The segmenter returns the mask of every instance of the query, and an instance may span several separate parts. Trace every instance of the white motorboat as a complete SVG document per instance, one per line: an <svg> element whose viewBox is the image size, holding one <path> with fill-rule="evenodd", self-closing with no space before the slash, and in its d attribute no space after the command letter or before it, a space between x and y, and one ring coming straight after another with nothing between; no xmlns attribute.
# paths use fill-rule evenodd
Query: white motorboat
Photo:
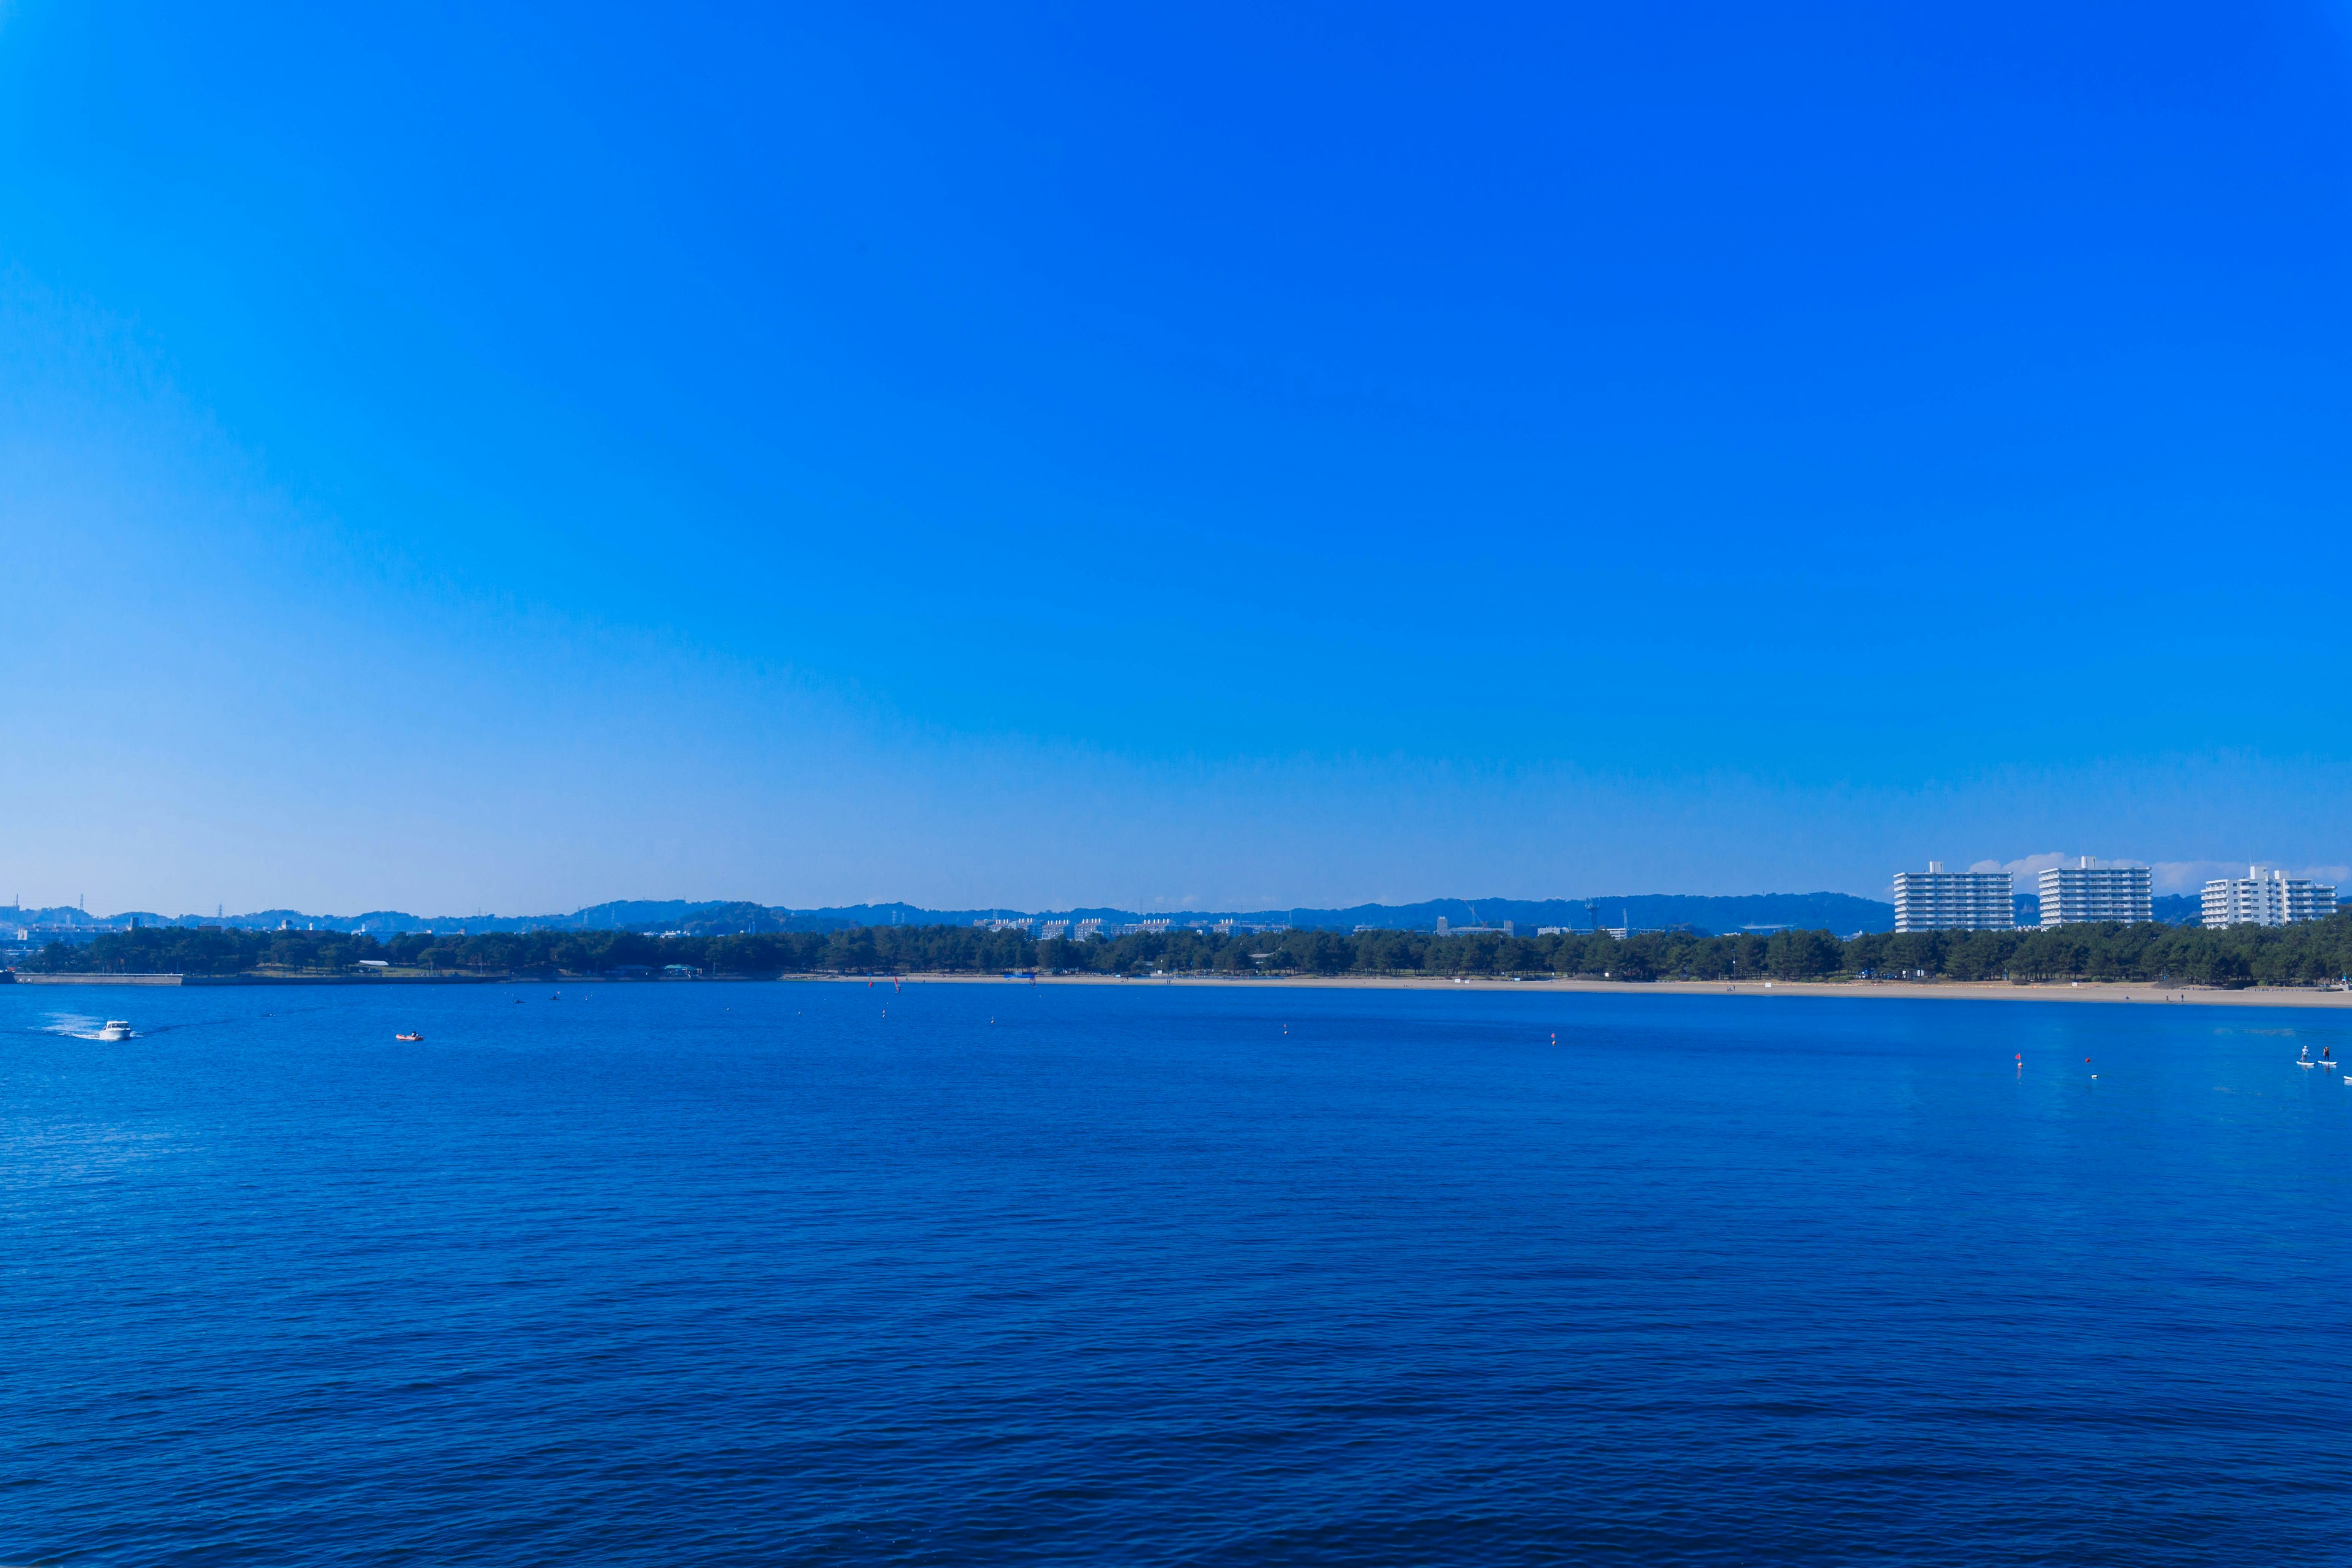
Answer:
<svg viewBox="0 0 2352 1568"><path fill-rule="evenodd" d="M106 1021L96 1037L102 1041L122 1041L133 1037L133 1031L130 1023L124 1020L111 1019Z"/></svg>

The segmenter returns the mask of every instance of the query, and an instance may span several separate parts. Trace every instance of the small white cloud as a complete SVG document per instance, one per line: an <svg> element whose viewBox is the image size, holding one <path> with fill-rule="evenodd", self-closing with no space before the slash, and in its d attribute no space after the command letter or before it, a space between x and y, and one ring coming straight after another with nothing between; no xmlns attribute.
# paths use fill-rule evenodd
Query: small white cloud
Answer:
<svg viewBox="0 0 2352 1568"><path fill-rule="evenodd" d="M2153 880L2158 893L2195 893L2207 882L2225 877L2242 877L2258 864L2264 869L2272 869L2271 860L2157 860ZM2306 881L2334 881L2346 873L2343 865L2312 865L2296 870L2285 867L2287 876Z"/></svg>
<svg viewBox="0 0 2352 1568"><path fill-rule="evenodd" d="M2344 886L2352 879L2352 868L2338 866L2282 867L2276 862L2257 860L2145 862L2134 859L2091 857L2088 863L2096 869L2146 866L2151 870L2151 892L2160 895L2196 893L2207 880L2247 876L2250 865L2283 869L2287 877ZM2021 891L2031 891L2041 871L2048 868L2077 865L2083 858L2076 854L2040 853L2008 861L1981 860L1969 867L1972 872L2010 872Z"/></svg>
<svg viewBox="0 0 2352 1568"><path fill-rule="evenodd" d="M2077 866L2086 859L2092 868L2138 868L2146 863L2135 859L2086 857L2073 853L2045 852L2007 861L1982 860L1970 866L1970 871L1980 873L2008 872L2021 888L2035 881L2042 871L2052 868Z"/></svg>
<svg viewBox="0 0 2352 1568"><path fill-rule="evenodd" d="M2048 852L2005 862L1985 860L1973 864L1969 868L1972 872L1986 873L2009 872L2015 882L2021 884L2032 881L2042 869L2066 863L2076 858L2056 852Z"/></svg>
<svg viewBox="0 0 2352 1568"><path fill-rule="evenodd" d="M2191 893L2199 891L2207 880L2246 877L2252 867L2282 870L2289 879L2311 880L2343 887L2352 877L2352 868L2337 865L2289 867L2258 859L2224 861L2202 860L2156 863L2152 868L2152 888L2158 893Z"/></svg>

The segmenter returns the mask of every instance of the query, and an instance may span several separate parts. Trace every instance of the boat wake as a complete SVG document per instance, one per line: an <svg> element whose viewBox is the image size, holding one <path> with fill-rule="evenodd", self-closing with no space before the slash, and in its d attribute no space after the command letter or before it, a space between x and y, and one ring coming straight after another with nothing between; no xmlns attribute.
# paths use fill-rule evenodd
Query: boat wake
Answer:
<svg viewBox="0 0 2352 1568"><path fill-rule="evenodd" d="M49 1022L42 1026L41 1032L78 1039L111 1042L131 1037L133 1033L124 1022L78 1014L54 1013L48 1015Z"/></svg>

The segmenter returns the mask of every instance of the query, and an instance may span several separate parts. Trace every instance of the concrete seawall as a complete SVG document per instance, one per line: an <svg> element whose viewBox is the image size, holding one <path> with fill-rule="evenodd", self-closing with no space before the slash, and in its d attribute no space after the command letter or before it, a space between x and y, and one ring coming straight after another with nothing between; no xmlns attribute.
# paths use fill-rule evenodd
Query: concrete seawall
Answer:
<svg viewBox="0 0 2352 1568"><path fill-rule="evenodd" d="M220 975L18 973L16 984L50 985L214 986L362 985L388 986L416 984L485 984L532 980L536 978L508 975L270 975L239 974Z"/></svg>
<svg viewBox="0 0 2352 1568"><path fill-rule="evenodd" d="M123 985L207 987L239 986L362 986L528 984L663 984L779 978L775 976L698 976L693 983L668 976L549 975L530 973L352 974L159 974L17 972L16 984L52 985Z"/></svg>
<svg viewBox="0 0 2352 1568"><path fill-rule="evenodd" d="M40 973L18 973L14 982L22 984L96 984L150 986L178 986L187 983L187 977L180 974L164 974Z"/></svg>

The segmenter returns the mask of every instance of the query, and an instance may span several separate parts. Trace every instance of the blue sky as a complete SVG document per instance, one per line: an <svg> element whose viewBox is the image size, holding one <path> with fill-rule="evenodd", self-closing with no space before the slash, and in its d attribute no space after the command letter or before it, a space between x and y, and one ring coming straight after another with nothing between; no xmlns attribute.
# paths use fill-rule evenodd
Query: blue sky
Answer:
<svg viewBox="0 0 2352 1568"><path fill-rule="evenodd" d="M1883 889L1896 868L2083 853L2153 863L2172 886L2242 859L2319 869L2352 861L2352 696L2342 675L2352 446L2352 24L2323 5L806 7L154 6L19 0L0 13L0 598L9 669L0 895L100 908L556 909L617 896L1179 909L1479 896Z"/></svg>

